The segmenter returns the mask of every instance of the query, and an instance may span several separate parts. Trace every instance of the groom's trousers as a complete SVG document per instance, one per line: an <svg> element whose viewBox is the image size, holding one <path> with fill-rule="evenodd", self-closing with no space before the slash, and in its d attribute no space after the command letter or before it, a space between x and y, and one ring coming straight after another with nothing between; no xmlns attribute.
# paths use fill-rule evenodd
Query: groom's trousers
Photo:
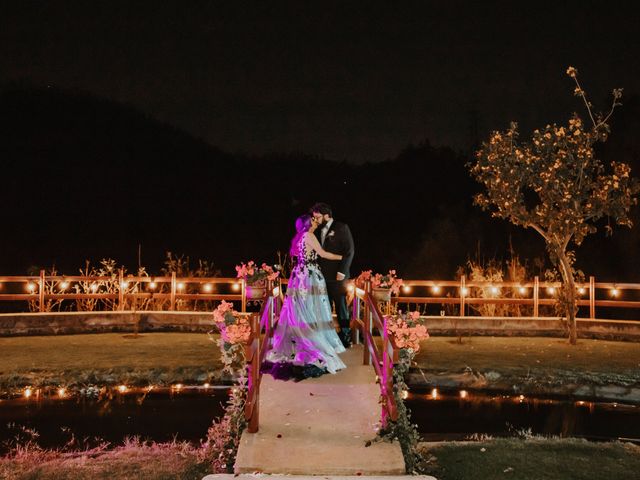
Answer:
<svg viewBox="0 0 640 480"><path fill-rule="evenodd" d="M350 313L346 303L347 287L346 279L342 281L326 281L329 299L331 304L335 305L335 309L339 325L341 329L348 328L350 327Z"/></svg>

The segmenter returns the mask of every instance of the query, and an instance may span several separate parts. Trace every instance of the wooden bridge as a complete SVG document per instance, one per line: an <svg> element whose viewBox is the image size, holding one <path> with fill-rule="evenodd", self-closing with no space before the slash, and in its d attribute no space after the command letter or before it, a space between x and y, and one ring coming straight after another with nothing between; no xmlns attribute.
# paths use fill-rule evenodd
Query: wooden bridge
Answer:
<svg viewBox="0 0 640 480"><path fill-rule="evenodd" d="M358 289L353 306L355 319L358 323L364 344L354 346L341 356L348 367L335 374L297 382L282 382L260 373L260 366L268 350L274 324L277 320L282 299L278 288L270 289L260 315L252 316L252 337L245 349L248 362L249 387L245 411L248 427L242 436L235 466L235 473L257 473L305 475L401 475L405 473L405 465L399 443L375 441L378 429L397 419L398 414L393 391L393 364L396 353L388 336L384 317L369 292ZM382 339L382 349L374 342L372 332L375 327Z"/></svg>

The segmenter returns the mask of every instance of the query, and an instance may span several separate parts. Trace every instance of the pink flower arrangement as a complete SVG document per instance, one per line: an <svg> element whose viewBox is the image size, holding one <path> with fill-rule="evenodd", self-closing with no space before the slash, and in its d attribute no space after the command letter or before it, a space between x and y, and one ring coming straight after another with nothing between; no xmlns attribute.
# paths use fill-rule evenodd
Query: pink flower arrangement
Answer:
<svg viewBox="0 0 640 480"><path fill-rule="evenodd" d="M275 280L279 276L280 272L275 270L264 262L259 266L252 260L246 263L242 262L240 265L236 265L237 278L242 278L249 284L259 286L266 286L266 282Z"/></svg>
<svg viewBox="0 0 640 480"><path fill-rule="evenodd" d="M426 328L420 321L420 313L417 311L409 312L404 314L399 310L399 314L394 316L385 316L388 333L393 337L395 345L399 348L412 350L414 353L419 351L421 341L430 337Z"/></svg>
<svg viewBox="0 0 640 480"><path fill-rule="evenodd" d="M251 328L247 317L240 314L233 309L233 304L228 302L222 301L220 305L213 312L215 322L220 330L222 338L225 343L238 344L244 344L249 340L251 333Z"/></svg>
<svg viewBox="0 0 640 480"><path fill-rule="evenodd" d="M355 279L355 282L358 287L363 288L366 281L370 281L373 288L390 289L392 294L397 295L399 294L400 288L403 284L403 280L397 277L396 270L389 270L388 274L384 275L377 273L373 274L371 269L363 272Z"/></svg>

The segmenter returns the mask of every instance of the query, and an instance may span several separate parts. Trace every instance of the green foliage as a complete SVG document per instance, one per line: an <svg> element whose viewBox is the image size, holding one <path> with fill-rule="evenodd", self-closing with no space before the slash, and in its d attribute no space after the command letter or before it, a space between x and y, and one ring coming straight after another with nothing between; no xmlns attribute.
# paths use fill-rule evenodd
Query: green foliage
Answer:
<svg viewBox="0 0 640 480"><path fill-rule="evenodd" d="M399 354L399 362L394 366L393 375L393 392L398 412L398 416L397 421L388 420L386 427L380 430L378 434L380 440L391 441L397 440L400 444L405 462L406 472L411 473L416 472L420 460L420 456L418 452L418 443L420 439L416 424L411 423L411 411L406 407L403 396L408 387L404 378L412 365L415 354L411 349L400 349Z"/></svg>

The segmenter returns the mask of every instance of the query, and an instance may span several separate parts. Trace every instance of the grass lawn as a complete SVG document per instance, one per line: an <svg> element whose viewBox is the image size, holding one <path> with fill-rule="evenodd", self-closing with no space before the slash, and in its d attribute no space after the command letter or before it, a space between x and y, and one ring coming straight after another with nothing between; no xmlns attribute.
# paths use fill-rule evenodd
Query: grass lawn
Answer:
<svg viewBox="0 0 640 480"><path fill-rule="evenodd" d="M0 457L0 478L8 480L64 480L105 479L131 480L166 479L199 480L213 471L212 463L202 448L180 443L150 444L141 444L133 441L125 445L110 449L98 449L70 452L42 450L30 446L4 458Z"/></svg>
<svg viewBox="0 0 640 480"><path fill-rule="evenodd" d="M484 480L493 479L542 480L590 480L595 479L640 480L640 447L631 444L613 443L595 443L574 439L498 439L481 442L453 442L434 445L422 444L422 452L426 473L434 476L440 480Z"/></svg>
<svg viewBox="0 0 640 480"><path fill-rule="evenodd" d="M432 337L424 341L416 358L416 362L419 368L430 374L459 374L469 369L485 375L489 372L499 373L504 384L530 385L534 384L561 385L571 383L601 385L640 386L640 343L582 339L574 346L569 345L565 339L545 337L478 337L464 338L462 344L458 343L456 338L446 337Z"/></svg>
<svg viewBox="0 0 640 480"><path fill-rule="evenodd" d="M204 333L144 333L135 338L130 334L106 333L94 334L47 336L9 337L0 338L0 389L14 388L29 385L65 385L93 383L111 384L123 381L141 385L180 382L199 382L220 380L219 348ZM557 382L608 383L626 386L640 385L640 343L599 340L580 340L577 346L571 346L563 339L543 337L478 337L464 338L461 345L453 337L432 337L424 342L416 360L419 367L425 372L435 375L445 373L460 374L469 368L479 373L498 372L504 380L521 382L532 377Z"/></svg>
<svg viewBox="0 0 640 480"><path fill-rule="evenodd" d="M123 381L133 384L146 385L150 383L163 384L192 381L199 382L217 380L220 376L219 348L204 333L144 333L135 338L130 334L108 333L101 334L13 337L0 338L0 388L20 387L26 385L69 385L87 383L102 383L111 384Z"/></svg>
<svg viewBox="0 0 640 480"><path fill-rule="evenodd" d="M498 439L480 442L454 442L438 444L421 444L424 471L440 480L485 480L506 479L529 480L591 480L595 478L622 480L640 480L640 447L621 443L594 443L573 439ZM26 449L0 459L0 478L11 480L23 479L42 480L77 480L89 478L114 478L131 480L156 479L199 479L212 471L212 464L201 448L178 444L155 444L150 446L133 444L103 451L63 453Z"/></svg>

